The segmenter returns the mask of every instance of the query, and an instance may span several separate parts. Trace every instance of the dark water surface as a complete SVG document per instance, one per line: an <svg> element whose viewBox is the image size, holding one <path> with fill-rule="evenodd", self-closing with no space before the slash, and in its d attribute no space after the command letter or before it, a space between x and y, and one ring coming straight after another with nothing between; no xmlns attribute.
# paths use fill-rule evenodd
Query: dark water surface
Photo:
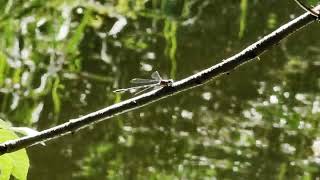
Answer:
<svg viewBox="0 0 320 180"><path fill-rule="evenodd" d="M38 145L28 149L31 166L28 178L32 180L55 179L61 180L78 179L243 179L313 179L319 175L318 163L311 146L320 134L319 127L320 97L318 92L320 87L319 70L320 55L319 24L314 23L295 34L256 59L235 70L228 75L220 77L201 87L184 92L141 108L110 119L65 137L48 142L46 146ZM118 6L104 5L116 11L116 16L92 11L92 17L99 18L100 26L86 26L76 54L65 49L58 42L55 58L58 63L62 58L64 70L58 73L59 81L58 91L54 90L55 86L48 87L49 94L20 100L17 110L12 110L13 94L0 94L2 101L7 98L7 105L2 105L2 115L16 124L30 126L40 130L48 128L131 97L131 94L114 94L112 90L130 86L129 80L136 77L149 78L152 72L157 70L162 76L178 80L213 65L234 54L303 12L293 1L249 1L246 9L241 10L239 1L171 1L150 1L141 8L137 5L127 9ZM122 18L126 19L127 23L115 36L107 35L118 20ZM77 6L71 11L72 21L80 22L84 15L76 11L87 7ZM27 123L22 118L35 119L30 114L40 103L39 118ZM38 87L46 71L38 70L33 82ZM32 57L42 59L50 59L40 51ZM240 29L240 22L244 22L243 31ZM71 78L76 71L76 78Z"/></svg>

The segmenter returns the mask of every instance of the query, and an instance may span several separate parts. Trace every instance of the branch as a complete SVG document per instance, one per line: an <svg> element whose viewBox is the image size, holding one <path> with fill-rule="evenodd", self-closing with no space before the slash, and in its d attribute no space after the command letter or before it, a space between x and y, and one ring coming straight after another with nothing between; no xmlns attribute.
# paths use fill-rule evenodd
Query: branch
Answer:
<svg viewBox="0 0 320 180"><path fill-rule="evenodd" d="M296 3L303 9L311 14L317 18L320 18L320 13L319 12L315 12L315 11L304 4L299 0L295 0Z"/></svg>
<svg viewBox="0 0 320 180"><path fill-rule="evenodd" d="M97 123L117 115L122 114L131 110L139 108L164 98L181 92L204 84L218 76L224 74L249 61L259 56L269 48L278 43L283 39L303 27L316 20L314 16L308 13L306 13L280 27L276 30L243 50L237 54L225 60L220 63L199 72L184 79L175 82L170 86L163 87L141 95L110 106L97 111L69 121L60 125L42 131L35 135L22 137L14 140L10 140L0 144L0 154L10 153L20 149L29 147L33 145L72 133L94 123ZM320 10L320 5L315 8L315 10Z"/></svg>

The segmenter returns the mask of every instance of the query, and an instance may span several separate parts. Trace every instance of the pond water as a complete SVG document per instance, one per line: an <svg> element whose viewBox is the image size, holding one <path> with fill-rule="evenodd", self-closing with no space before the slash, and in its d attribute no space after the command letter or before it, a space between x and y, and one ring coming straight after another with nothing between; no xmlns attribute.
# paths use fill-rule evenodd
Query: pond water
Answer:
<svg viewBox="0 0 320 180"><path fill-rule="evenodd" d="M320 57L319 24L315 23L294 34L256 59L235 70L200 87L180 93L144 107L112 118L70 135L46 143L46 146L37 145L27 149L31 164L28 179L36 180L51 179L67 180L72 179L215 179L270 179L313 178L319 176L318 162L312 150L312 145L319 137L320 87L319 71ZM34 28L44 34L42 39L35 33L33 39L22 33L21 38L25 49L32 49L30 57L36 69L31 70L25 60L19 74L30 78L31 83L27 85L20 79L20 89L0 94L2 117L17 126L27 126L42 130L97 110L133 96L127 93L121 94L112 93L114 89L129 87L131 78L149 78L153 71L158 71L161 76L178 80L209 67L238 52L257 40L304 12L292 1L249 1L219 1L203 0L185 1L121 1L117 3L74 5L65 5L64 9L50 7L47 19L39 26L40 17L32 23L39 24ZM46 33L60 34L55 41L46 39ZM20 68L11 68L12 75ZM57 22L52 20L58 15ZM40 7L32 10L41 11ZM27 20L22 18L20 23Z"/></svg>

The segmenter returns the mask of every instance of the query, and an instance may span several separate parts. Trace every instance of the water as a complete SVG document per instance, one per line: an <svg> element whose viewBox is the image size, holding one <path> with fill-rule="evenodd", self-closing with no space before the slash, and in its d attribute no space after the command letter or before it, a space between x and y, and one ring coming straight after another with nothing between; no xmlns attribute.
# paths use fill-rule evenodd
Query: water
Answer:
<svg viewBox="0 0 320 180"><path fill-rule="evenodd" d="M319 24L313 24L295 34L255 60L233 71L228 75L220 77L201 87L187 91L125 114L110 119L69 136L48 142L46 146L35 146L27 150L32 164L28 175L31 180L54 179L64 180L75 179L206 179L214 177L218 179L289 179L303 177L316 177L319 173L311 147L319 132L318 127L319 105L319 71L320 43L317 37L319 33ZM219 62L223 59L234 54L302 12L296 4L286 1L250 2L246 10L245 27L242 38L239 37L241 15L240 2L226 1L161 1L153 1L147 4L149 10L141 10L129 11L118 6L117 10L123 12L121 17L102 15L94 22L103 24L97 28L88 27L83 35L78 54L59 44L56 45L56 54L51 57L57 61L51 64L64 66L64 71L58 74L58 78L48 78L47 82L56 82L62 86L46 86L39 77L45 77L43 69L35 70L32 87L41 87L38 92L25 98L20 94L1 95L2 105L2 114L16 124L32 126L39 130L45 129L118 102L130 97L130 94L114 94L113 89L126 87L131 77L147 77L156 69L165 77L178 80ZM123 17L127 18L127 24L117 28L113 28L116 21L123 21ZM12 108L13 100L16 96L20 97L17 108ZM50 65L50 58L40 58L39 62ZM35 57L46 57L40 48ZM106 33L111 29L117 29L112 37ZM72 11L76 20L84 16ZM37 106L40 113L32 113ZM43 47L40 40L36 45Z"/></svg>

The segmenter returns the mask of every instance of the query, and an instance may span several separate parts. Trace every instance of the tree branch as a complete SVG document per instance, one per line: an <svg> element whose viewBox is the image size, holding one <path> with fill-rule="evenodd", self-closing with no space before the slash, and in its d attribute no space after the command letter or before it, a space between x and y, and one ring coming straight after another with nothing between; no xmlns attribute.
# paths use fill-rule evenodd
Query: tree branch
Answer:
<svg viewBox="0 0 320 180"><path fill-rule="evenodd" d="M249 61L259 56L269 48L278 43L283 39L306 25L316 20L314 16L308 13L306 13L280 27L276 30L243 50L237 54L207 69L201 71L184 79L175 82L170 86L164 87L141 95L110 106L97 111L69 121L60 125L42 131L35 135L22 137L14 140L10 140L0 144L0 154L8 153L16 151L20 149L29 147L33 145L69 134L74 132L94 123L97 123L112 117L143 106L161 99L181 92L204 84L205 83L220 75L224 74ZM315 10L320 10L320 5L315 8Z"/></svg>
<svg viewBox="0 0 320 180"><path fill-rule="evenodd" d="M295 0L295 1L300 7L314 16L319 19L320 17L320 13L318 12L316 12L312 9L307 6L299 0Z"/></svg>

